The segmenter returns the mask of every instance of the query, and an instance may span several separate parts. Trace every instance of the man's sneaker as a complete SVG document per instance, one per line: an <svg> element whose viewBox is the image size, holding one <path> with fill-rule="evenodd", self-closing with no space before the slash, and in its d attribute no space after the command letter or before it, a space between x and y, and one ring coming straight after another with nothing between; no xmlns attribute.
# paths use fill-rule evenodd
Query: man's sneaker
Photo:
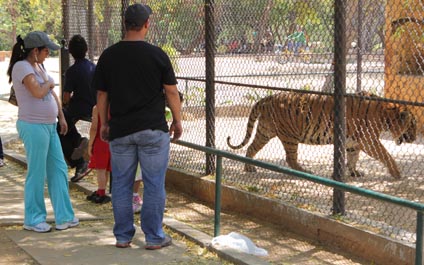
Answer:
<svg viewBox="0 0 424 265"><path fill-rule="evenodd" d="M0 159L0 167L3 167L5 165L4 160L5 159Z"/></svg>
<svg viewBox="0 0 424 265"><path fill-rule="evenodd" d="M74 227L79 225L79 219L75 217L74 217L72 221L66 222L62 224L57 224L55 228L57 229L55 230L65 230L69 228Z"/></svg>
<svg viewBox="0 0 424 265"><path fill-rule="evenodd" d="M109 195L99 196L98 195L94 198L93 202L97 203L98 204L102 204L107 203L111 201L111 197L107 196Z"/></svg>
<svg viewBox="0 0 424 265"><path fill-rule="evenodd" d="M97 197L98 197L97 192L98 191L94 191L94 192L86 197L87 200L90 201L94 202Z"/></svg>
<svg viewBox="0 0 424 265"><path fill-rule="evenodd" d="M146 242L145 250L155 250L160 249L164 247L170 246L172 243L172 239L169 235L165 235L165 237L161 243L154 243Z"/></svg>
<svg viewBox="0 0 424 265"><path fill-rule="evenodd" d="M72 154L71 155L71 159L73 160L77 160L83 156L88 146L89 141L86 137L82 137L80 140L80 143L78 147L74 149Z"/></svg>
<svg viewBox="0 0 424 265"><path fill-rule="evenodd" d="M131 241L127 242L116 242L115 246L118 248L127 248L131 247Z"/></svg>
<svg viewBox="0 0 424 265"><path fill-rule="evenodd" d="M33 231L40 233L44 233L52 231L51 230L51 226L45 222L43 222L34 226L24 225L23 224L23 228L26 230Z"/></svg>
<svg viewBox="0 0 424 265"><path fill-rule="evenodd" d="M133 196L133 200L132 204L133 210L134 215L135 213L139 213L140 212L142 207L142 202L143 204L142 200L138 194L135 196Z"/></svg>
<svg viewBox="0 0 424 265"><path fill-rule="evenodd" d="M92 169L88 168L88 162L85 161L79 165L77 165L75 172L75 176L71 178L72 183L73 182L77 182L87 175L91 170Z"/></svg>

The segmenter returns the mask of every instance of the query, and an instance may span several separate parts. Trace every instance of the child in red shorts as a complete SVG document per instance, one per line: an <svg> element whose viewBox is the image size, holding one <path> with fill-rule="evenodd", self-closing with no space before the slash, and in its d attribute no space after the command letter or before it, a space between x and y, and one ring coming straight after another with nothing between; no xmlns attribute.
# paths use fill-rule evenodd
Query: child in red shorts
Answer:
<svg viewBox="0 0 424 265"><path fill-rule="evenodd" d="M88 167L96 170L97 176L98 189L91 194L92 195L87 196L87 200L100 204L110 202L111 198L106 193L106 188L110 172L111 172L111 156L108 143L100 139L100 117L97 110L96 106L94 106L92 112L92 120L90 130L90 135L88 147L88 153L90 157L90 161Z"/></svg>

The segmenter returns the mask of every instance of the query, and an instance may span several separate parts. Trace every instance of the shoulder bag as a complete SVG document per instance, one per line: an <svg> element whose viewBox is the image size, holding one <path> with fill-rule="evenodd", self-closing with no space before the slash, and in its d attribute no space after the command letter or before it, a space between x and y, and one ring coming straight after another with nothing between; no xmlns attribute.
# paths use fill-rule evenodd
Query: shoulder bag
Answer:
<svg viewBox="0 0 424 265"><path fill-rule="evenodd" d="M10 91L10 95L8 101L9 103L13 105L18 106L17 97L16 99L15 91L13 87L14 86L11 86Z"/></svg>

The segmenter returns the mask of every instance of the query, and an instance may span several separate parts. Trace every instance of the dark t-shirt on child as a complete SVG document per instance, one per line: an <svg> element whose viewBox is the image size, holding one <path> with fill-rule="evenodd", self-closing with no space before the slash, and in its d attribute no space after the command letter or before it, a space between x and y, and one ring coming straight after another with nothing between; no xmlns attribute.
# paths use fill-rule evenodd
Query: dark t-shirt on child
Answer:
<svg viewBox="0 0 424 265"><path fill-rule="evenodd" d="M69 67L65 74L64 91L66 92L73 93L67 108L67 113L74 118L91 117L92 109L96 102L96 90L92 88L92 81L96 67L94 63L84 58L85 59L77 59L73 65Z"/></svg>

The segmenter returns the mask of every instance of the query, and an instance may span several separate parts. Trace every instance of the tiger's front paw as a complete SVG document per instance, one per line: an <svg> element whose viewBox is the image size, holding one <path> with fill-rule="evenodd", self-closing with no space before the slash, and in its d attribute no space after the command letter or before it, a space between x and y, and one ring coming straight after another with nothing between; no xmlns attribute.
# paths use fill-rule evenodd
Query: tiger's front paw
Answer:
<svg viewBox="0 0 424 265"><path fill-rule="evenodd" d="M389 169L389 171L392 177L397 180L401 179L401 175L400 171L396 168L392 168L394 169Z"/></svg>

